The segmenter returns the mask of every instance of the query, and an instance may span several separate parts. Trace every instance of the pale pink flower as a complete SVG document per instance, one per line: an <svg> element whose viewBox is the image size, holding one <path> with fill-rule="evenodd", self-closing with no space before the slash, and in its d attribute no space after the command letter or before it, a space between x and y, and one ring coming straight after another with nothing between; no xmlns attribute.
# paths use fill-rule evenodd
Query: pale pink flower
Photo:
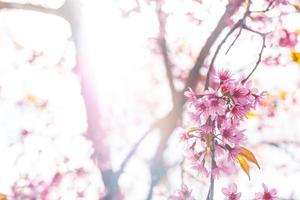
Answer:
<svg viewBox="0 0 300 200"><path fill-rule="evenodd" d="M214 98L210 100L209 108L209 112L212 117L213 118L214 118L218 115L224 115L226 110L225 101L222 99L218 98Z"/></svg>
<svg viewBox="0 0 300 200"><path fill-rule="evenodd" d="M237 185L234 183L230 185L229 184L228 188L222 188L222 191L225 196L226 196L225 200L239 200L241 196L241 192L238 193L237 190Z"/></svg>
<svg viewBox="0 0 300 200"><path fill-rule="evenodd" d="M250 109L249 110L249 106L244 105L246 106L238 105L238 104L236 105L232 108L231 113L233 117L233 120L240 120L244 119L246 115Z"/></svg>
<svg viewBox="0 0 300 200"><path fill-rule="evenodd" d="M223 69L219 71L215 74L214 75L213 77L215 81L222 84L223 83L228 82L226 81L230 81L234 80L232 78L231 72L230 74L229 70Z"/></svg>
<svg viewBox="0 0 300 200"><path fill-rule="evenodd" d="M195 200L194 196L193 198L191 194L192 192L193 191L189 189L186 185L182 185L181 189L176 191L175 194L169 197L169 200Z"/></svg>
<svg viewBox="0 0 300 200"><path fill-rule="evenodd" d="M268 188L264 183L262 184L264 191L263 193L261 192L255 194L255 198L252 200L277 200L280 198L276 197L277 191L276 189L271 189L270 192Z"/></svg>
<svg viewBox="0 0 300 200"><path fill-rule="evenodd" d="M249 96L248 98L249 90L247 88L241 87L235 87L237 88L233 88L231 92L230 92L233 99L235 103L246 104L248 101Z"/></svg>
<svg viewBox="0 0 300 200"><path fill-rule="evenodd" d="M189 90L184 92L184 97L185 95L188 99L188 103L189 102L193 103L197 101L197 96L191 88L189 88L187 89Z"/></svg>
<svg viewBox="0 0 300 200"><path fill-rule="evenodd" d="M199 162L195 163L192 167L194 169L201 174L202 174L206 177L208 177L209 174L207 169L205 167L203 162Z"/></svg>

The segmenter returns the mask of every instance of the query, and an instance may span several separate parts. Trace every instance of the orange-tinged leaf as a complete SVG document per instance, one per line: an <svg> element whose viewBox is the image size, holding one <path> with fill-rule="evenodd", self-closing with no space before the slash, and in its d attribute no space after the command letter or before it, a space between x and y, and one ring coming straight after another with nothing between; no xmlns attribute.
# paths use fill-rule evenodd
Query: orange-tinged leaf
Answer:
<svg viewBox="0 0 300 200"><path fill-rule="evenodd" d="M240 165L243 171L248 175L250 181L250 171L249 166L247 162L243 156L239 154L237 154L236 157L239 162Z"/></svg>
<svg viewBox="0 0 300 200"><path fill-rule="evenodd" d="M288 93L284 90L281 90L279 94L279 98L284 101L285 99L286 101L287 95Z"/></svg>
<svg viewBox="0 0 300 200"><path fill-rule="evenodd" d="M243 147L242 146L242 150L240 154L241 155L249 161L257 165L257 166L260 170L260 167L253 153L249 150Z"/></svg>
<svg viewBox="0 0 300 200"><path fill-rule="evenodd" d="M300 5L298 4L293 4L293 6L296 10L300 11Z"/></svg>
<svg viewBox="0 0 300 200"><path fill-rule="evenodd" d="M29 102L34 103L37 101L37 97L32 95L27 95L27 97L26 97ZM1 199L0 198L0 200L1 200Z"/></svg>
<svg viewBox="0 0 300 200"><path fill-rule="evenodd" d="M295 30L295 33L298 35L300 35L300 29L296 29L298 30Z"/></svg>
<svg viewBox="0 0 300 200"><path fill-rule="evenodd" d="M290 55L292 60L297 63L300 64L300 52L294 52L292 51Z"/></svg>
<svg viewBox="0 0 300 200"><path fill-rule="evenodd" d="M0 200L7 200L7 196L3 194L0 194Z"/></svg>

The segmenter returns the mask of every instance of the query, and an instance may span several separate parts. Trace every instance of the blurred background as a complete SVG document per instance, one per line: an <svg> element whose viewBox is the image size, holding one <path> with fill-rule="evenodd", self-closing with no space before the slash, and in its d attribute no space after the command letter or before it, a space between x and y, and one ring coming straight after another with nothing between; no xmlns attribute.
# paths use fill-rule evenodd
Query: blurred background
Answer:
<svg viewBox="0 0 300 200"><path fill-rule="evenodd" d="M191 169L189 162L184 159L185 147L179 140L180 127L186 128L184 91L191 86L201 95L208 65L217 46L232 26L245 12L246 2L229 14L226 5L234 1L224 0L11 0L0 1L0 185L0 193L6 195L7 199L26 200L73 200L77 199L94 200L119 200L167 199L183 183L193 189L193 195L198 199L205 199L209 185L208 178ZM234 174L219 177L216 181L215 200L223 199L221 188L232 182L237 184L244 200L253 199L254 193L262 190L262 182L279 190L278 196L283 199L300 199L299 181L300 177L300 133L300 104L300 46L298 42L300 31L299 1L289 1L282 4L275 0L270 11L254 13L247 23L253 28L268 34L266 46L260 66L251 78L259 91L268 91L264 101L254 112L248 113L248 119L242 124L246 129L247 141L246 146L252 150L260 163L261 169L251 168L251 180L238 169ZM262 42L258 35L244 30L226 55L228 48L238 34L238 30L228 39L215 62L215 69L229 69L237 78L248 74L256 63ZM251 10L262 10L270 4L270 0L252 2Z"/></svg>

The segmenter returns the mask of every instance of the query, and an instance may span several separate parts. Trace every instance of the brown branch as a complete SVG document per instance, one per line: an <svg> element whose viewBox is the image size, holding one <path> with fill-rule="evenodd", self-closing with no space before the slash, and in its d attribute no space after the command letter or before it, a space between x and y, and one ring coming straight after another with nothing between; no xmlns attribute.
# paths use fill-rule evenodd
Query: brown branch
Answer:
<svg viewBox="0 0 300 200"><path fill-rule="evenodd" d="M68 20L63 11L64 11L64 4L61 8L57 9L48 8L37 5L27 3L25 4L14 3L4 2L0 1L0 9L10 9L25 10L34 11L48 14L52 14L58 16L59 16L67 20Z"/></svg>
<svg viewBox="0 0 300 200"><path fill-rule="evenodd" d="M163 58L164 64L169 85L171 92L173 104L173 106L176 102L176 92L177 94L174 84L173 75L171 70L172 66L168 53L168 49L166 39L166 15L167 14L162 11L162 2L160 1L159 0L156 4L156 11L159 24L159 40L158 38L159 43L159 47L160 47Z"/></svg>
<svg viewBox="0 0 300 200"><path fill-rule="evenodd" d="M239 20L230 30L226 35L224 38L217 47L217 48L213 56L211 63L210 63L206 78L205 85L205 90L207 90L209 86L210 77L213 66L218 54L221 49L221 48L226 42L226 41L231 34L239 27L240 27L243 22L243 20Z"/></svg>
<svg viewBox="0 0 300 200"><path fill-rule="evenodd" d="M242 28L240 28L238 34L237 35L231 44L228 48L225 54L229 54L228 53L230 50L234 45L237 40L241 34L242 32Z"/></svg>
<svg viewBox="0 0 300 200"><path fill-rule="evenodd" d="M226 7L226 9L224 13L220 19L216 27L206 41L206 42L202 48L197 58L196 62L194 66L190 72L185 85L184 91L185 91L190 87L194 89L196 85L198 80L198 74L201 67L203 66L204 62L208 55L211 48L214 44L217 39L220 35L223 30L227 27L227 22L235 12L237 10L229 3ZM180 103L184 104L185 102L183 92L182 94L182 102Z"/></svg>
<svg viewBox="0 0 300 200"><path fill-rule="evenodd" d="M267 5L266 9L259 11L250 11L250 13L264 13L269 11L274 8L273 4L274 4L276 0L272 0L274 1L269 2L268 7Z"/></svg>
<svg viewBox="0 0 300 200"><path fill-rule="evenodd" d="M245 22L246 18L249 16L250 12L251 0L249 0L248 3L246 10L242 18L238 21L235 24L230 30L224 38L217 47L217 48L213 56L211 63L210 63L206 78L205 85L205 90L207 90L209 86L211 72L216 58L217 58L217 56L222 47L225 43L228 38L237 28L242 26Z"/></svg>

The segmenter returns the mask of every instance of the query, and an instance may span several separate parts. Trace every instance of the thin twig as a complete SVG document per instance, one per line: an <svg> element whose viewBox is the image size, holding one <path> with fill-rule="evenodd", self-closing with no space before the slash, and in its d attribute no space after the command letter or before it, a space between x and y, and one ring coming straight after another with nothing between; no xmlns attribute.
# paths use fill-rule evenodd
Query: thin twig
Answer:
<svg viewBox="0 0 300 200"><path fill-rule="evenodd" d="M224 45L229 36L239 27L241 27L244 23L246 19L249 15L250 14L250 10L251 0L248 0L248 4L245 12L242 18L235 23L235 24L230 30L224 38L220 43L217 48L212 59L211 63L210 63L206 78L205 85L205 90L207 90L209 86L211 72L216 58L223 45Z"/></svg>
<svg viewBox="0 0 300 200"><path fill-rule="evenodd" d="M206 78L205 86L205 90L207 90L209 86L210 76L215 60L216 59L218 54L221 49L221 48L225 43L229 36L239 27L240 27L240 26L242 22L242 20L239 20L230 30L224 38L217 47L217 48L213 56L211 63L210 63Z"/></svg>
<svg viewBox="0 0 300 200"><path fill-rule="evenodd" d="M254 67L248 76L243 80L242 81L241 83L244 84L251 76L255 71L260 63L261 61L263 52L266 46L266 35L267 35L266 33L262 33L254 30L246 26L242 27L247 30L257 34L261 36L262 38L262 46L259 54L258 59Z"/></svg>
<svg viewBox="0 0 300 200"><path fill-rule="evenodd" d="M231 48L235 43L241 34L242 32L242 28L240 27L239 31L236 37L231 44L227 50L225 54L227 55Z"/></svg>
<svg viewBox="0 0 300 200"><path fill-rule="evenodd" d="M270 2L266 8L266 9L258 11L250 11L250 13L264 13L269 11L274 8L273 4L275 3L275 0L274 0Z"/></svg>
<svg viewBox="0 0 300 200"><path fill-rule="evenodd" d="M152 124L150 127L142 136L133 146L130 151L127 155L126 158L125 158L120 166L119 170L116 173L117 177L119 177L123 172L125 167L137 150L140 145L149 134L150 133L156 128L156 124Z"/></svg>

